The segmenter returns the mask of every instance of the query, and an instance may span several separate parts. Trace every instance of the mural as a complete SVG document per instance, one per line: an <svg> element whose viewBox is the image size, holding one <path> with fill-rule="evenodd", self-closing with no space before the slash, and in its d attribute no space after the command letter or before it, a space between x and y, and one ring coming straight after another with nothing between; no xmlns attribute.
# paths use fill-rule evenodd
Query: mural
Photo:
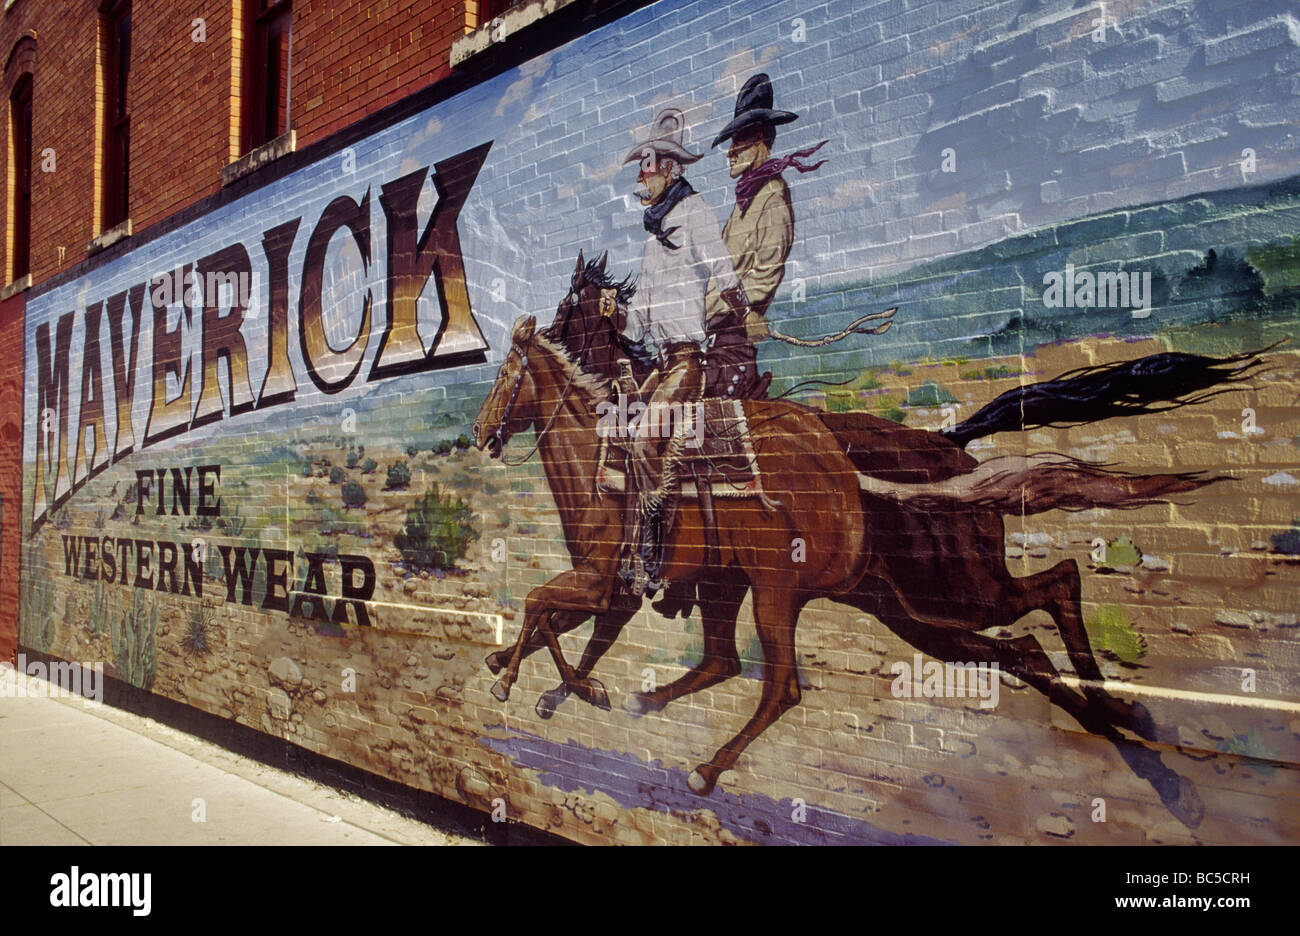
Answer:
<svg viewBox="0 0 1300 936"><path fill-rule="evenodd" d="M1095 8L937 14L935 3L879 23L845 9L776 3L761 23L697 1L664 0L353 143L83 274L40 287L27 302L21 645L73 661L103 661L117 679L493 814L592 842L964 843L1067 840L1101 843L1293 841L1300 720L1296 444L1300 370L1291 339L1300 315L1300 157L1292 132L1300 99L1276 91L1274 72L1296 72L1294 17L1270 4L1130 3L1097 26Z"/></svg>

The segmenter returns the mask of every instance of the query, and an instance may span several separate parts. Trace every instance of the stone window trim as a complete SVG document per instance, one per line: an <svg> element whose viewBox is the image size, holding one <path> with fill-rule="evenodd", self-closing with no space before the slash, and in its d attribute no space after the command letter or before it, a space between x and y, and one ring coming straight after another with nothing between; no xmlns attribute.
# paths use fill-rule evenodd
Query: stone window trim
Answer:
<svg viewBox="0 0 1300 936"><path fill-rule="evenodd" d="M450 55L450 65L454 69L463 65L473 58L547 17L575 3L579 0L528 0L508 8L502 13L471 28L466 34L453 40Z"/></svg>
<svg viewBox="0 0 1300 936"><path fill-rule="evenodd" d="M221 182L223 189L236 181L257 171L267 165L296 151L296 131L292 129L272 140L250 151L221 169Z"/></svg>
<svg viewBox="0 0 1300 936"><path fill-rule="evenodd" d="M89 256L102 251L116 243L132 236L132 221L129 217L120 223L104 231L89 242L86 249Z"/></svg>
<svg viewBox="0 0 1300 936"><path fill-rule="evenodd" d="M0 289L0 301L7 300L12 297L31 288L33 281L30 273L26 273L6 286Z"/></svg>

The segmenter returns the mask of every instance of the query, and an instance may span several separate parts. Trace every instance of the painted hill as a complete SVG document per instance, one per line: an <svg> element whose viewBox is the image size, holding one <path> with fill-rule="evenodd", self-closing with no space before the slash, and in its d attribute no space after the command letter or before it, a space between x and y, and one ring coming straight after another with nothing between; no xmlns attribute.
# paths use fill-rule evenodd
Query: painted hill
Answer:
<svg viewBox="0 0 1300 936"><path fill-rule="evenodd" d="M809 288L804 302L793 301L787 284L770 314L788 334L813 336L836 331L861 312L898 305L895 327L885 335L847 340L820 352L817 370L856 373L866 366L944 356L973 358L1032 351L1041 344L1102 334L1124 337L1146 336L1210 322L1266 321L1271 334L1290 332L1300 314L1300 176L1283 180L1104 213L1017 235L978 249L935 259L881 280ZM1071 268L1078 274L1107 272L1150 273L1151 307L1146 317L1135 317L1131 309L1052 307L1044 303L1044 276ZM811 370L807 349L767 343L761 361L787 383Z"/></svg>

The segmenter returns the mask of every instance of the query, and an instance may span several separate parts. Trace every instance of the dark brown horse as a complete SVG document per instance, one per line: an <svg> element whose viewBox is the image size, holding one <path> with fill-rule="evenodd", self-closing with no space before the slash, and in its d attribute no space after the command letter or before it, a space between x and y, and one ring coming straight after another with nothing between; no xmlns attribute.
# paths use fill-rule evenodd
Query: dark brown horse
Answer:
<svg viewBox="0 0 1300 936"><path fill-rule="evenodd" d="M976 462L948 439L869 418L843 419L791 403L764 401L745 404L767 491L779 506L767 511L757 501L728 499L718 512L721 564L709 569L699 506L686 501L664 574L672 580L706 579L712 587L700 589L705 636L704 657L690 673L653 692L635 694L628 708L643 714L741 672L733 633L745 589L753 587L755 617L767 669L762 702L745 727L689 778L692 791L706 794L752 740L800 698L794 659L794 629L803 604L828 596L871 614L914 646L944 661L992 661L1045 694L1088 729L1111 740L1134 770L1154 785L1165 805L1189 826L1198 823L1202 810L1193 787L1162 764L1157 753L1119 733L1120 726L1150 739L1155 731L1142 706L1122 703L1107 694L1082 623L1079 576L1073 559L1025 579L1012 578L1004 565L1002 517L992 510L916 511L859 491L855 469L905 482L936 481L972 471ZM589 672L634 610L637 600L618 596L615 572L621 547L622 498L596 494L595 406L608 398L607 382L580 369L568 348L537 334L531 318L517 323L510 350L475 427L475 442L497 456L513 433L534 425L547 476L561 516L574 568L529 593L522 632L513 650L490 656L489 667L504 674L492 690L499 699L507 698L523 657L544 645L549 648L564 681L538 709L545 715L568 691L605 708L609 697ZM1076 690L1063 681L1034 636L1001 640L978 632L1010 625L1036 608L1051 613L1082 685ZM576 672L565 660L555 635L596 614L597 629ZM813 562L799 563L791 546L799 540ZM568 297L580 305L596 298L580 290ZM1205 481L1185 481L1181 491Z"/></svg>

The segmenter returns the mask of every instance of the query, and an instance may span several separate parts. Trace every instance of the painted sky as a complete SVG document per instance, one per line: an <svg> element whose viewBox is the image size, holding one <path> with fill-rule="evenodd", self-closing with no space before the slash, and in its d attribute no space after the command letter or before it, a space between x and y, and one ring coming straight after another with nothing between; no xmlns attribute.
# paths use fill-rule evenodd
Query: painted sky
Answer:
<svg viewBox="0 0 1300 936"><path fill-rule="evenodd" d="M325 300L330 331L341 346L359 319L360 297L368 287L383 315L385 232L377 191L383 183L491 140L491 151L460 219L472 305L498 361L516 315L535 312L545 323L564 294L577 251L609 251L615 272L637 272L645 236L632 191L636 168L620 164L658 107L684 109L690 123L687 146L706 155L687 174L723 221L733 201L723 150L707 145L731 116L738 87L757 70L771 75L777 106L801 117L778 132L776 155L825 140L826 167L811 175L790 175L798 227L785 285L800 277L813 289L873 279L945 254L974 249L1012 234L1102 210L1287 177L1299 171L1300 29L1292 2L1163 3L1128 0L1101 5L1096 3L957 0L904 10L901 4L755 2L749 15L698 0L663 0L310 165L29 303L27 360L33 363L36 325L241 240L265 277L260 238L265 228L300 215L304 221L290 258L292 309L309 231L330 199L372 193L372 257L367 269L343 233L336 234ZM256 293L244 328L255 390L265 370L265 312ZM477 367L421 376L413 388L434 389L487 378L491 370ZM432 337L440 314L431 287L421 300L423 333ZM291 348L302 401L325 402L305 378L295 340ZM377 387L359 382L327 402L333 407ZM35 421L35 373L30 364L27 382L28 427ZM426 220L436 197L427 183L420 224ZM1254 151L1255 173L1243 175L1242 152ZM954 150L956 172L941 171L945 149ZM146 383L135 416L138 433L145 419ZM186 348L197 350L198 320L188 329ZM148 328L141 338L141 361L152 358ZM34 433L27 432L25 457L34 459ZM81 346L83 326L78 315L73 357Z"/></svg>

